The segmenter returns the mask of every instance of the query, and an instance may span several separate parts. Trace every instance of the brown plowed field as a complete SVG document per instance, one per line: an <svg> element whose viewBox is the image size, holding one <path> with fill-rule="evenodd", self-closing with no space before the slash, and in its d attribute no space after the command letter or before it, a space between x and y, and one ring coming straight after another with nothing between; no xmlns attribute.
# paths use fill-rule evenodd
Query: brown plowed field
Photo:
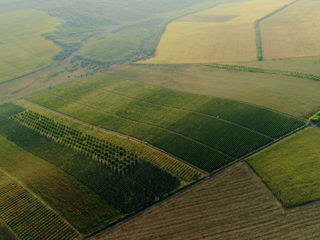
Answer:
<svg viewBox="0 0 320 240"><path fill-rule="evenodd" d="M243 161L232 166L208 180L202 182L180 193L166 201L152 207L135 217L121 223L92 238L96 240L107 239L153 239L247 239L320 239L320 201L297 208L285 210L261 181Z"/></svg>

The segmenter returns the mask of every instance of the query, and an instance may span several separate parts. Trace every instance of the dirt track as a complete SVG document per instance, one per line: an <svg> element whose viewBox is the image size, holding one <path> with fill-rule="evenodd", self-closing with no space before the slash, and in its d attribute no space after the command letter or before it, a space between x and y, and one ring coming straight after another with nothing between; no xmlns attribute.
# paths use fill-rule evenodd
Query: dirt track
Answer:
<svg viewBox="0 0 320 240"><path fill-rule="evenodd" d="M258 239L320 239L320 201L299 208L284 210L281 205L261 181L243 161L226 169L215 176L188 189L159 204L153 206L140 214L105 231L95 236L91 240L114 239L120 240L125 239L184 239Z"/></svg>

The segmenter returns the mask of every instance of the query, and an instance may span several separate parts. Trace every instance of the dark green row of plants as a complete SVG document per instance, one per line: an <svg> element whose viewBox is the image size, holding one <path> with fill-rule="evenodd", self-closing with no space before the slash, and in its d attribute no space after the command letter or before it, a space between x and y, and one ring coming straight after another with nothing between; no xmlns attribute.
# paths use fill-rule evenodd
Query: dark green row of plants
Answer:
<svg viewBox="0 0 320 240"><path fill-rule="evenodd" d="M262 41L261 36L261 32L260 23L268 18L269 18L285 9L290 6L296 3L299 0L296 0L292 2L285 5L271 13L266 15L254 22L255 31L256 37L257 53L258 61L262 61L264 57L263 56Z"/></svg>
<svg viewBox="0 0 320 240"><path fill-rule="evenodd" d="M267 69L254 67L237 65L225 64L215 63L206 64L206 65L220 69L232 70L239 71L250 72L263 73L279 75L287 76L292 77L302 78L316 81L320 81L320 76L318 75L311 74L299 72L292 71L288 71L271 69Z"/></svg>
<svg viewBox="0 0 320 240"><path fill-rule="evenodd" d="M119 174L125 174L138 163L138 156L131 152L121 147L115 145L104 140L99 139L90 135L82 133L82 132L71 128L65 125L59 123L47 117L32 111L28 110L12 116L12 118L21 124L36 131L42 135L48 137L54 141L69 147L93 159L98 161L109 168L113 171Z"/></svg>
<svg viewBox="0 0 320 240"><path fill-rule="evenodd" d="M84 155L70 148L41 135L41 134L14 121L8 118L13 114L16 114L25 110L13 104L7 104L0 107L0 135L5 136L8 140L13 142L25 150L51 163L77 179L77 180L85 185L104 199L112 206L117 209L126 214L141 209L157 199L178 188L180 184L179 180L166 172L144 161L139 161L126 175L120 175L116 173L97 161L93 161L90 157Z"/></svg>

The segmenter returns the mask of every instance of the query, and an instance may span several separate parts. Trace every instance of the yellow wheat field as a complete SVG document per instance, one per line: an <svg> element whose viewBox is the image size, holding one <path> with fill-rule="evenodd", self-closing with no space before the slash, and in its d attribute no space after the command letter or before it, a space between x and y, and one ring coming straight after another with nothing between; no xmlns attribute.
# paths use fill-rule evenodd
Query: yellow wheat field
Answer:
<svg viewBox="0 0 320 240"><path fill-rule="evenodd" d="M300 0L300 1L261 23L262 44L263 48L264 56L266 59L295 57L312 56L320 55L320 1L310 0Z"/></svg>
<svg viewBox="0 0 320 240"><path fill-rule="evenodd" d="M191 15L182 18L168 25L167 29L161 39L154 58L147 60L148 63L192 63L215 62L242 61L255 60L257 57L257 53L254 26L254 22L258 19L272 12L290 2L292 0L252 0L247 1L220 5L216 7Z"/></svg>

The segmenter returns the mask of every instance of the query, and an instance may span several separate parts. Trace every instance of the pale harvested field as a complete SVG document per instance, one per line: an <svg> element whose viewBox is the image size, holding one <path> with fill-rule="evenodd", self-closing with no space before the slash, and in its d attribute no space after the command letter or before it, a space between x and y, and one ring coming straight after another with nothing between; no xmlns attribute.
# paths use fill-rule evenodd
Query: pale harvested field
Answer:
<svg viewBox="0 0 320 240"><path fill-rule="evenodd" d="M316 56L320 55L320 13L319 15L320 7L320 2L313 0L300 0L295 4L266 20L261 23L262 45L265 59L282 58L312 56Z"/></svg>
<svg viewBox="0 0 320 240"><path fill-rule="evenodd" d="M218 6L180 19L168 25L166 32L162 37L156 52L156 57L145 61L151 63L191 63L241 61L246 61L255 60L257 56L256 40L254 26L254 22L260 18L272 12L290 2L290 0L253 0L241 2L224 4Z"/></svg>
<svg viewBox="0 0 320 240"><path fill-rule="evenodd" d="M320 109L320 82L290 77L268 74L245 72L231 71L218 69L211 67L195 65L135 65L133 66L121 66L111 68L108 73L123 79L138 81L187 92L242 101L262 106L300 117L308 116Z"/></svg>
<svg viewBox="0 0 320 240"><path fill-rule="evenodd" d="M93 240L112 239L122 240L127 239L195 239L235 239L239 240L258 239L284 239L288 240L295 239L320 239L320 203L316 202L302 207L285 210L261 181L249 168L245 163L241 162L225 170L216 176L178 194L170 199L152 207L135 217L119 224L92 238Z"/></svg>

